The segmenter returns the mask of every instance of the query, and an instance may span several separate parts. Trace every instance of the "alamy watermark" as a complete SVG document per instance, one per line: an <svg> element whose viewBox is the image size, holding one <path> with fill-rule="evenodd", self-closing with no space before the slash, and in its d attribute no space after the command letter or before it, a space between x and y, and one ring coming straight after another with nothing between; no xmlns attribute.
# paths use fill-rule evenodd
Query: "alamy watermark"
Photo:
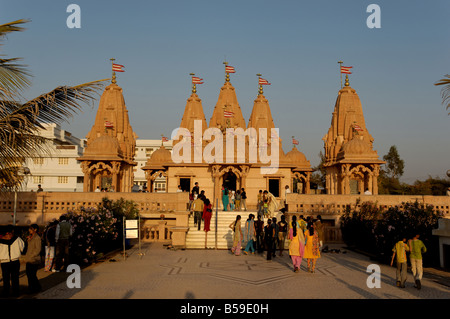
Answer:
<svg viewBox="0 0 450 319"><path fill-rule="evenodd" d="M202 133L202 120L194 120L194 133L192 135L187 128L177 128L172 131L171 138L174 141L181 140L173 146L172 153L172 158L173 162L178 164L185 163L201 163L204 161L209 164L216 163L221 164L250 163L258 163L258 158L260 163L269 165L261 167L261 174L274 174L278 171L280 162L279 149L279 128L271 128L269 133L267 128L260 128L258 131L254 128L249 128L245 130L241 128L231 128L221 129L217 127L212 127L207 129ZM209 141L203 149L203 140ZM246 154L247 146L248 144L248 161ZM224 158L224 144L225 146L225 161ZM235 153L235 140L237 147Z"/></svg>
<svg viewBox="0 0 450 319"><path fill-rule="evenodd" d="M75 264L70 264L67 268L66 272L71 273L73 273L67 277L66 283L67 287L71 289L76 288L81 288L81 270L79 265Z"/></svg>
<svg viewBox="0 0 450 319"><path fill-rule="evenodd" d="M366 272L371 274L367 277L366 283L367 287L372 289L373 288L381 288L381 269L379 265L375 264L370 264L367 268Z"/></svg>

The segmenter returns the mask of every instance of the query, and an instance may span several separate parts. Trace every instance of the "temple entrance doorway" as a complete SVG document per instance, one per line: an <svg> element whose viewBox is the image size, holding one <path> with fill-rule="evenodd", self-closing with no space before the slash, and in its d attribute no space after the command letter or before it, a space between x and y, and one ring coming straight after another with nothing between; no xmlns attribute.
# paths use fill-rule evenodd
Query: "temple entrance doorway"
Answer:
<svg viewBox="0 0 450 319"><path fill-rule="evenodd" d="M358 194L359 192L358 186L358 181L353 179L351 179L349 183L350 187L350 194Z"/></svg>
<svg viewBox="0 0 450 319"><path fill-rule="evenodd" d="M180 182L181 188L184 192L190 192L191 190L190 178L180 178Z"/></svg>
<svg viewBox="0 0 450 319"><path fill-rule="evenodd" d="M268 184L269 189L268 191L274 195L276 197L280 197L280 180L278 179L269 179L269 186Z"/></svg>
<svg viewBox="0 0 450 319"><path fill-rule="evenodd" d="M229 171L223 175L223 183L228 190L232 190L236 191L237 189L237 177L233 172Z"/></svg>
<svg viewBox="0 0 450 319"><path fill-rule="evenodd" d="M109 190L111 188L112 184L112 177L110 176L102 176L101 179L101 188L107 189Z"/></svg>

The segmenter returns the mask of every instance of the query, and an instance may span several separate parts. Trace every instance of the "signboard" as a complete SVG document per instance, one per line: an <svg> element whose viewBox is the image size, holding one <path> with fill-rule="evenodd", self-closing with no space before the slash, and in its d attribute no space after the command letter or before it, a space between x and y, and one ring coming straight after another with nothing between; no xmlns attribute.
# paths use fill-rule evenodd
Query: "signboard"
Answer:
<svg viewBox="0 0 450 319"><path fill-rule="evenodd" d="M126 229L137 229L138 227L138 220L126 220Z"/></svg>
<svg viewBox="0 0 450 319"><path fill-rule="evenodd" d="M131 239L138 238L138 229L127 229L126 232L126 237L127 239Z"/></svg>
<svg viewBox="0 0 450 319"><path fill-rule="evenodd" d="M138 229L138 220L126 220L125 228L126 238L128 239L139 238Z"/></svg>

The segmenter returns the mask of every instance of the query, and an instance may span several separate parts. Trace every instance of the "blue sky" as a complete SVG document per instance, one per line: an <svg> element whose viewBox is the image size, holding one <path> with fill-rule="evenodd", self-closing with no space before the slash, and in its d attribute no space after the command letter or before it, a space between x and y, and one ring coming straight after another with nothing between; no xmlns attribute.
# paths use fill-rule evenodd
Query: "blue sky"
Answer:
<svg viewBox="0 0 450 319"><path fill-rule="evenodd" d="M110 57L125 66L126 72L118 74L118 84L122 87L132 126L140 138L157 139L163 134L167 136L179 125L191 87L189 73L194 72L206 82L197 87L208 124L224 80L224 58L237 70L231 77L244 117L248 121L257 91L257 72L273 84L265 87L275 124L279 128L285 152L291 149L291 135L300 141L299 148L315 166L319 161L318 153L324 148L322 138L328 130L340 83L337 60L354 68L349 82L361 99L367 127L374 140L374 146L380 158L387 153L391 145L396 145L406 165L403 181L410 182L432 176L443 176L450 167L450 117L441 102L440 89L432 84L450 73L450 1L399 1L362 0L293 1L215 0L119 1L1 0L0 23L25 18L30 19L25 32L11 34L3 43L2 54L12 57L22 57L33 74L33 86L23 94L30 99L61 85L75 85L111 76ZM94 106L85 106L82 111L62 127L81 138L86 136L94 122L98 100ZM66 7L73 2L81 7L81 29L68 29ZM369 29L366 24L368 4L377 3L381 9L381 29Z"/></svg>

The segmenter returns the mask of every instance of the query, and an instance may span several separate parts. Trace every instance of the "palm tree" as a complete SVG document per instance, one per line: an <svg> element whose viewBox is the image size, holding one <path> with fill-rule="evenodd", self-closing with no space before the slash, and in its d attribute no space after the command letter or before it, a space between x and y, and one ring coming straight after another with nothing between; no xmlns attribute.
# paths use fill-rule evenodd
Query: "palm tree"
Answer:
<svg viewBox="0 0 450 319"><path fill-rule="evenodd" d="M450 75L446 74L448 75L445 75L446 78L440 80L433 85L437 85L436 86L444 85L444 86L441 91L443 102L442 102L444 105L447 104L446 109L450 109Z"/></svg>
<svg viewBox="0 0 450 319"><path fill-rule="evenodd" d="M43 128L42 123L62 123L81 109L81 104L92 102L105 80L91 82L72 87L66 86L60 86L51 91L29 101L21 102L23 91L29 87L31 75L25 65L19 64L20 58L0 58L0 190L7 191L19 188L21 184L22 178L18 173L26 158L41 156L45 153L49 154L48 139L38 135L38 131ZM25 30L20 25L29 22L28 20L19 20L0 25L0 42L8 33Z"/></svg>

